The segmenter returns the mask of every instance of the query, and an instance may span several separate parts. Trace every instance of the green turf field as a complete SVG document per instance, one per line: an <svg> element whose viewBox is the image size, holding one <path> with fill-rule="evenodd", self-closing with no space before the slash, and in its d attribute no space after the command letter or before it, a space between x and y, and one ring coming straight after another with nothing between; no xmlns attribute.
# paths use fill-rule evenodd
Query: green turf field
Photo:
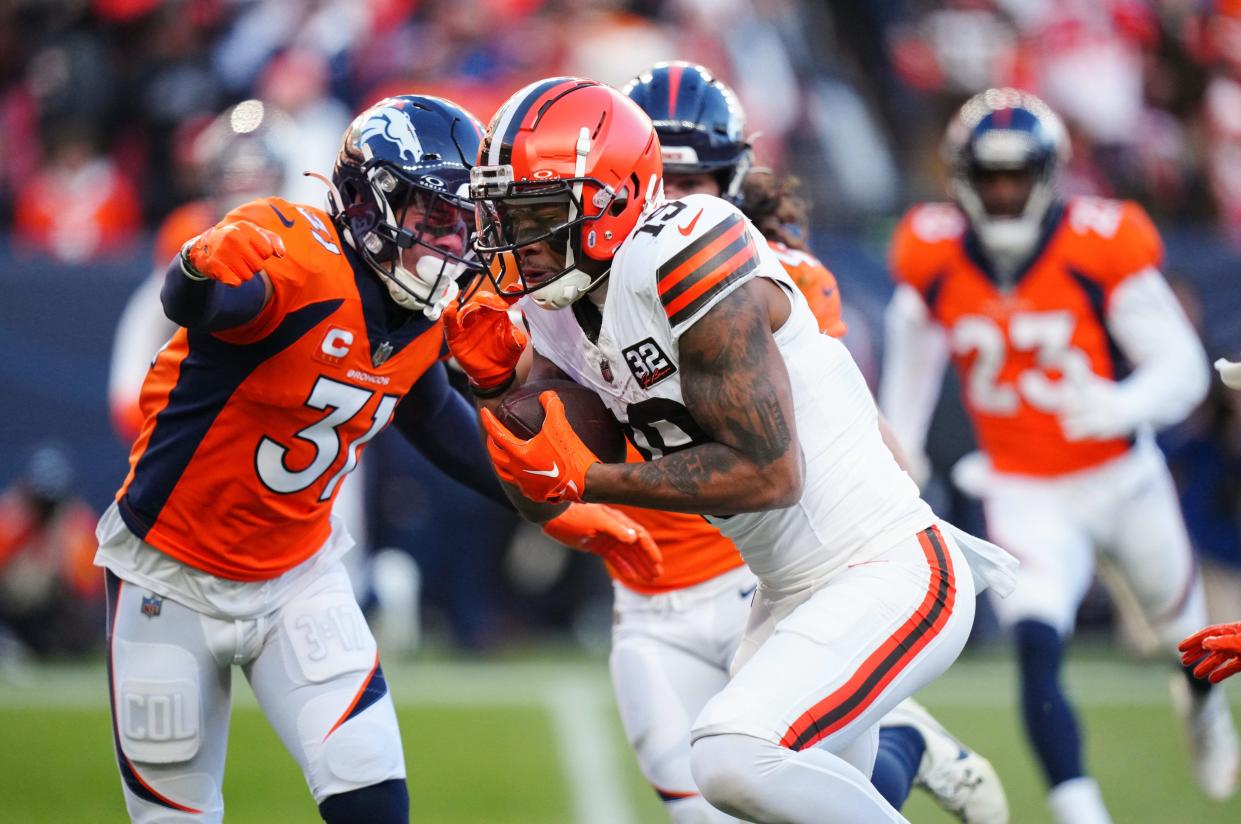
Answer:
<svg viewBox="0 0 1241 824"><path fill-rule="evenodd" d="M622 740L602 658L540 655L537 659L486 663L437 659L384 666L397 703L406 747L415 820L421 824L549 824L555 822L618 824L665 821L653 793L643 782ZM48 668L30 673L24 683L0 682L0 723L5 731L0 757L0 822L121 822L125 820L111 748L102 666ZM1241 799L1220 806L1202 800L1192 785L1176 723L1167 700L1168 669L1153 664L1131 662L1112 655L1101 660L1078 649L1068 676L1088 730L1088 761L1102 785L1117 824L1205 824L1241 822ZM1007 786L1015 824L1048 821L1034 767L1025 750L1012 705L1013 671L1005 657L967 657L920 696L944 723L991 757ZM319 820L299 774L258 711L240 674L234 679L235 710L226 783L226 822L305 822ZM905 813L914 823L952 821L916 793Z"/></svg>

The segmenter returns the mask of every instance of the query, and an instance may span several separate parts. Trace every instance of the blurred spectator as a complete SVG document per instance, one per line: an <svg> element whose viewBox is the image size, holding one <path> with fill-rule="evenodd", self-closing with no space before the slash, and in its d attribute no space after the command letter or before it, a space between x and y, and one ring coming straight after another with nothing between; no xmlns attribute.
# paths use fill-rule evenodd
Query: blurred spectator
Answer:
<svg viewBox="0 0 1241 824"><path fill-rule="evenodd" d="M1204 115L1207 137L1205 165L1212 193L1217 203L1221 223L1226 233L1237 246L1241 248L1241 2L1237 0L1220 0L1214 13L1208 16L1200 48L1201 55L1212 69L1204 100Z"/></svg>
<svg viewBox="0 0 1241 824"><path fill-rule="evenodd" d="M139 200L134 186L117 168L113 161L97 149L90 131L77 122L64 120L51 127L45 140L46 154L43 166L16 195L16 241L26 249L44 253L64 262L83 263L103 254L123 253L135 240L141 225Z"/></svg>
<svg viewBox="0 0 1241 824"><path fill-rule="evenodd" d="M326 58L313 50L295 47L274 58L264 69L258 85L258 96L269 106L288 116L287 126L282 125L277 149L283 157L284 173L283 187L274 186L267 191L282 191L282 196L293 202L322 206L327 191L322 181L302 174L310 170L329 177L340 146L340 138L352 116L348 108L329 94L329 69Z"/></svg>
<svg viewBox="0 0 1241 824"><path fill-rule="evenodd" d="M0 494L0 624L30 650L39 656L84 653L97 647L102 639L99 624L103 614L103 578L91 563L97 546L93 530L99 514L73 493L74 470L67 454L58 446L43 446L32 453L21 476Z"/></svg>
<svg viewBox="0 0 1241 824"><path fill-rule="evenodd" d="M994 85L1006 85L1011 79L1016 68L1018 40L1011 22L992 3L985 0L951 0L940 7L929 10L926 15L895 27L891 33L889 47L895 69L908 84L922 91L964 98Z"/></svg>

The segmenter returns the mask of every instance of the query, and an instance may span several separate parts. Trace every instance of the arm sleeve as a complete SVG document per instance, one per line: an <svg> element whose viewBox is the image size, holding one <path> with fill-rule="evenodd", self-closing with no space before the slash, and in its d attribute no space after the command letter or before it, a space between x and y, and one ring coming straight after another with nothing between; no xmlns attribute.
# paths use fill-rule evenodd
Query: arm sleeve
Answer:
<svg viewBox="0 0 1241 824"><path fill-rule="evenodd" d="M398 406L394 416L394 425L430 462L451 478L509 509L513 507L503 491L482 441L476 413L470 404L449 385L445 366L438 361L418 380Z"/></svg>
<svg viewBox="0 0 1241 824"><path fill-rule="evenodd" d="M161 347L177 329L165 318L160 303L160 291L163 279L158 272L152 272L137 288L126 303L114 334L109 377L109 397L115 403L136 402L143 382L152 361Z"/></svg>
<svg viewBox="0 0 1241 824"><path fill-rule="evenodd" d="M266 304L266 287L262 277L255 277L236 287L228 287L214 280L194 280L185 275L179 254L167 267L160 296L166 316L178 325L213 332L233 328L249 322L258 316Z"/></svg>
<svg viewBox="0 0 1241 824"><path fill-rule="evenodd" d="M879 393L879 405L900 445L910 455L923 453L927 434L940 391L949 355L947 338L941 327L931 318L923 301L913 287L899 283L885 313L885 336L883 364Z"/></svg>
<svg viewBox="0 0 1241 824"><path fill-rule="evenodd" d="M1164 278L1156 269L1150 268L1128 278L1116 286L1109 300L1107 322L1113 337L1133 367L1133 372L1120 383L1120 389L1136 423L1162 427L1181 421L1202 401L1208 391L1210 378L1206 355L1199 339Z"/></svg>

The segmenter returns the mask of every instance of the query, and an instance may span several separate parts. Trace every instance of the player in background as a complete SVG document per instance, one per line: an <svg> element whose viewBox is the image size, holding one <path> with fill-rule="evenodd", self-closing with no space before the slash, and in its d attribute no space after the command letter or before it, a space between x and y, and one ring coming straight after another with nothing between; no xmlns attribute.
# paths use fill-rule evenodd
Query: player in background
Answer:
<svg viewBox="0 0 1241 824"><path fill-rule="evenodd" d="M391 422L440 469L479 492L503 498L479 441L474 412L446 383L439 315L469 265L469 205L463 195L482 131L473 117L449 101L406 95L382 100L358 116L343 138L327 211L271 197L244 203L185 246L167 269L161 296L167 316L181 326L157 357L141 390L143 424L131 453L129 473L98 527L97 565L105 567L108 598L108 671L117 758L128 812L134 821L218 821L223 817L222 787L233 665L241 667L270 723L301 768L325 822L407 822L410 810L397 720L375 646L339 560L353 543L331 504L366 443ZM577 547L658 574L658 553L629 520L602 507L574 507L556 515L564 535L577 534Z"/></svg>
<svg viewBox="0 0 1241 824"><path fill-rule="evenodd" d="M1241 671L1241 622L1214 625L1206 627L1183 640L1178 647L1182 654L1182 664L1194 667L1194 674L1200 678L1206 677L1213 683L1217 683ZM1214 363L1224 384L1231 389L1241 390L1241 362L1234 362L1221 358Z"/></svg>
<svg viewBox="0 0 1241 824"><path fill-rule="evenodd" d="M1068 149L1061 121L1036 96L1010 89L992 89L968 100L947 132L954 203L919 204L904 217L892 241L891 265L898 284L889 308L880 404L907 453L920 454L948 357L954 360L980 447L989 463L979 487L991 537L1022 560L1015 594L994 604L1001 621L1013 630L1021 678L1021 704L1026 731L1050 789L1049 802L1057 823L1092 824L1109 820L1098 786L1085 770L1078 724L1060 682L1060 664L1078 606L1090 583L1095 549L1110 553L1169 649L1205 618L1201 586L1169 473L1149 429L1177 422L1201 400L1208 384L1204 352L1159 270L1161 239L1137 204L1090 198L1060 199L1056 189L1057 171ZM1226 799L1236 790L1238 743L1225 696L1187 669L1172 682L1180 698L1198 782L1209 798Z"/></svg>
<svg viewBox="0 0 1241 824"><path fill-rule="evenodd" d="M511 96L492 121L470 185L481 232L476 247L488 257L512 253L534 349L530 380L562 375L594 390L620 420L646 462L601 464L569 428L555 392L542 396L548 415L539 434L526 442L514 437L490 412L517 381L511 370L474 383L494 462L503 480L520 490L532 515L546 502L600 498L632 506L705 514L738 548L759 582L745 637L732 663L733 679L705 704L691 735L692 786L724 813L757 821L904 821L868 781L878 740L876 722L902 698L944 669L963 645L972 614L974 582L955 539L944 533L881 441L870 395L843 345L821 334L808 306L761 236L736 208L719 198L695 194L676 202L662 199L660 146L649 118L626 97L593 81L551 77ZM467 322L448 342L462 364L469 362L461 346L479 346Z"/></svg>
<svg viewBox="0 0 1241 824"><path fill-rule="evenodd" d="M616 576L611 673L625 731L643 772L665 804L673 822L734 820L707 803L696 791L690 772L690 727L707 700L727 684L730 661L744 632L755 581L731 542L699 516L628 507L618 507L649 530L664 555L665 576L650 584ZM806 250L807 208L787 182L753 166L753 153L745 137L744 115L732 90L701 66L680 62L658 64L634 79L622 90L650 116L660 143L665 193L670 200L696 193L728 198L754 222L787 272L805 296L821 331L840 339L845 332L837 283L831 272ZM891 805L900 809L914 780L931 790L938 802L968 821L1004 822L1008 817L1002 787L989 763L954 740L918 706L904 705L889 718L901 726L881 733L873 781ZM630 462L643 460L631 445Z"/></svg>

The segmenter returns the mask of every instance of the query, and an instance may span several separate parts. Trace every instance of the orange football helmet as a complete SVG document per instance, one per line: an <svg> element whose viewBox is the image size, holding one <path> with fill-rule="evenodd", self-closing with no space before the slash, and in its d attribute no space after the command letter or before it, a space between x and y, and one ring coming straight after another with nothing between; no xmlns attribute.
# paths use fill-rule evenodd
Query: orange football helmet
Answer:
<svg viewBox="0 0 1241 824"><path fill-rule="evenodd" d="M609 272L613 256L634 227L645 208L662 190L662 167L658 139L649 117L622 93L596 81L559 76L537 82L514 94L497 112L484 135L478 164L472 169L470 195L475 204L478 233L474 247L485 260L501 259L501 270L512 264L517 268L516 284L505 272L491 274L497 288L512 294L529 294L540 306L563 309L599 284Z"/></svg>

